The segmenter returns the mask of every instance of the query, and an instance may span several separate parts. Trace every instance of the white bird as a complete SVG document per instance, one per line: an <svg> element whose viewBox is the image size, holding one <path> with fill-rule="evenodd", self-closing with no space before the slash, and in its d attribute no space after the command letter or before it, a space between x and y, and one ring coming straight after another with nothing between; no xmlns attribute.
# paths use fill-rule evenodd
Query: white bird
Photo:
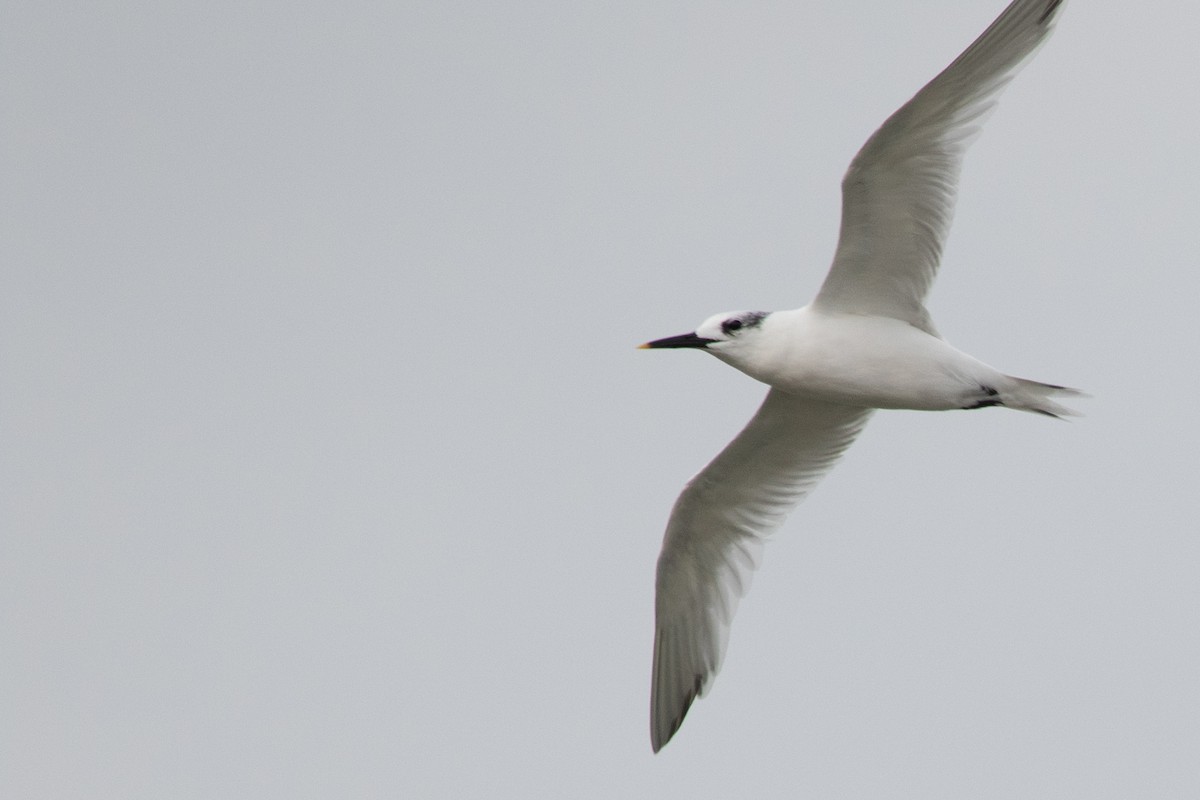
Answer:
<svg viewBox="0 0 1200 800"><path fill-rule="evenodd" d="M860 433L876 408L947 410L1001 406L1058 417L1075 413L1049 398L1077 390L1008 376L949 345L939 336L923 303L937 270L950 223L963 154L978 125L1012 76L1049 34L1062 0L1014 0L969 48L878 128L854 158L842 182L843 204L840 235L832 266L816 298L806 307L790 311L724 313L708 318L692 333L648 342L642 348L700 348L771 387L761 407L742 432L686 486L672 509L657 567L656 620L651 697L651 743L656 753L674 736L694 699L707 691L723 659L735 605L747 588L764 539L829 470Z"/></svg>

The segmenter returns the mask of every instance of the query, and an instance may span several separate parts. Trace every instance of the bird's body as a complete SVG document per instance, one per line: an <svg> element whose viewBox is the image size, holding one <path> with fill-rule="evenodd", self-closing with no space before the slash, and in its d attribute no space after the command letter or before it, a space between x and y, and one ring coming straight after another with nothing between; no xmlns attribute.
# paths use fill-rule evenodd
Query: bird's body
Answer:
<svg viewBox="0 0 1200 800"><path fill-rule="evenodd" d="M1008 377L943 341L902 321L887 317L829 312L807 306L800 309L772 313L762 320L762 345L743 352L715 349L714 354L752 377L789 394L834 403L882 409L941 410L972 408L1008 384Z"/></svg>
<svg viewBox="0 0 1200 800"><path fill-rule="evenodd" d="M844 178L841 232L832 265L817 298L801 309L772 312L731 312L712 316L691 333L650 342L644 348L700 348L771 387L760 409L737 437L684 488L670 515L657 570L656 627L651 698L651 740L656 752L675 734L695 697L705 692L721 663L736 602L747 588L763 540L839 459L865 426L875 409L954 410L1000 406L1058 417L1074 413L1050 398L1076 392L1065 387L1012 377L952 347L940 337L923 303L935 277L951 219L962 156L979 122L1018 68L1046 38L1063 0L1014 0L966 51L879 127L857 154Z"/></svg>

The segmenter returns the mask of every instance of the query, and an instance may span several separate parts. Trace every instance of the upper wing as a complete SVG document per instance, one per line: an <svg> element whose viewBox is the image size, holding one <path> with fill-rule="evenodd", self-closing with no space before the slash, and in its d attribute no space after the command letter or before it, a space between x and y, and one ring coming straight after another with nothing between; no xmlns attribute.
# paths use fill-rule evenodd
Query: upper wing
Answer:
<svg viewBox="0 0 1200 800"><path fill-rule="evenodd" d="M814 304L830 310L895 317L936 335L923 303L936 274L951 219L963 154L983 115L994 106L997 96L1019 68L1049 34L1062 0L1014 0L971 46L886 121L863 146L851 164L842 182L843 206L839 241L833 264Z"/></svg>
<svg viewBox="0 0 1200 800"><path fill-rule="evenodd" d="M657 568L656 625L651 696L651 737L655 753L674 735L696 695L703 694L720 666L737 600L746 591L763 540L836 462L864 427L873 410L812 401L771 389L755 416L735 439L688 484L676 502L668 524Z"/></svg>

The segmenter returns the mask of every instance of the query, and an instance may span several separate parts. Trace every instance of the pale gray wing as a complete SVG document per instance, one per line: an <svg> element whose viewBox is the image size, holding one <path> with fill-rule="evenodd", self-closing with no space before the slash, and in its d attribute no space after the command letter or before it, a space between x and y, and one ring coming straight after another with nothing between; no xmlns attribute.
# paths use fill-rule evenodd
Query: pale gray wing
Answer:
<svg viewBox="0 0 1200 800"><path fill-rule="evenodd" d="M739 597L747 590L762 542L835 463L864 427L872 410L802 399L773 388L752 420L722 452L687 484L672 510L658 563L656 593L656 624L651 695L651 739L655 753L675 734L694 698L705 693L722 660L732 617Z"/></svg>
<svg viewBox="0 0 1200 800"><path fill-rule="evenodd" d="M899 318L936 335L923 303L934 278L951 221L963 154L979 123L1018 68L1048 36L1062 0L1014 0L979 38L874 133L854 158L842 182L843 206L839 241L831 269L813 305L831 310Z"/></svg>

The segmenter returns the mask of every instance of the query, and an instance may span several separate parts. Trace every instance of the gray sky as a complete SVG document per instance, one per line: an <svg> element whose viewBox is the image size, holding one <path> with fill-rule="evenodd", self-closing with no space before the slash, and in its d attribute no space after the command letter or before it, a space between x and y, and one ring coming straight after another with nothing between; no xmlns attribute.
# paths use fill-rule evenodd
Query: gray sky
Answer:
<svg viewBox="0 0 1200 800"><path fill-rule="evenodd" d="M1014 374L1086 388L1085 418L1068 425L1014 412L880 413L840 466L776 536L737 618L723 674L661 755L651 757L647 728L654 564L669 507L682 484L747 421L764 388L701 354L635 351L637 342L686 331L717 310L801 306L823 278L836 237L840 176L866 135L985 28L1004 2L351 3L5 3L0 31L3 153L0 320L0 796L19 798L1116 798L1200 796L1200 630L1196 294L1198 6L1183 2L1071 2L1049 44L1015 81L968 156L958 214L930 308L956 346Z"/></svg>

